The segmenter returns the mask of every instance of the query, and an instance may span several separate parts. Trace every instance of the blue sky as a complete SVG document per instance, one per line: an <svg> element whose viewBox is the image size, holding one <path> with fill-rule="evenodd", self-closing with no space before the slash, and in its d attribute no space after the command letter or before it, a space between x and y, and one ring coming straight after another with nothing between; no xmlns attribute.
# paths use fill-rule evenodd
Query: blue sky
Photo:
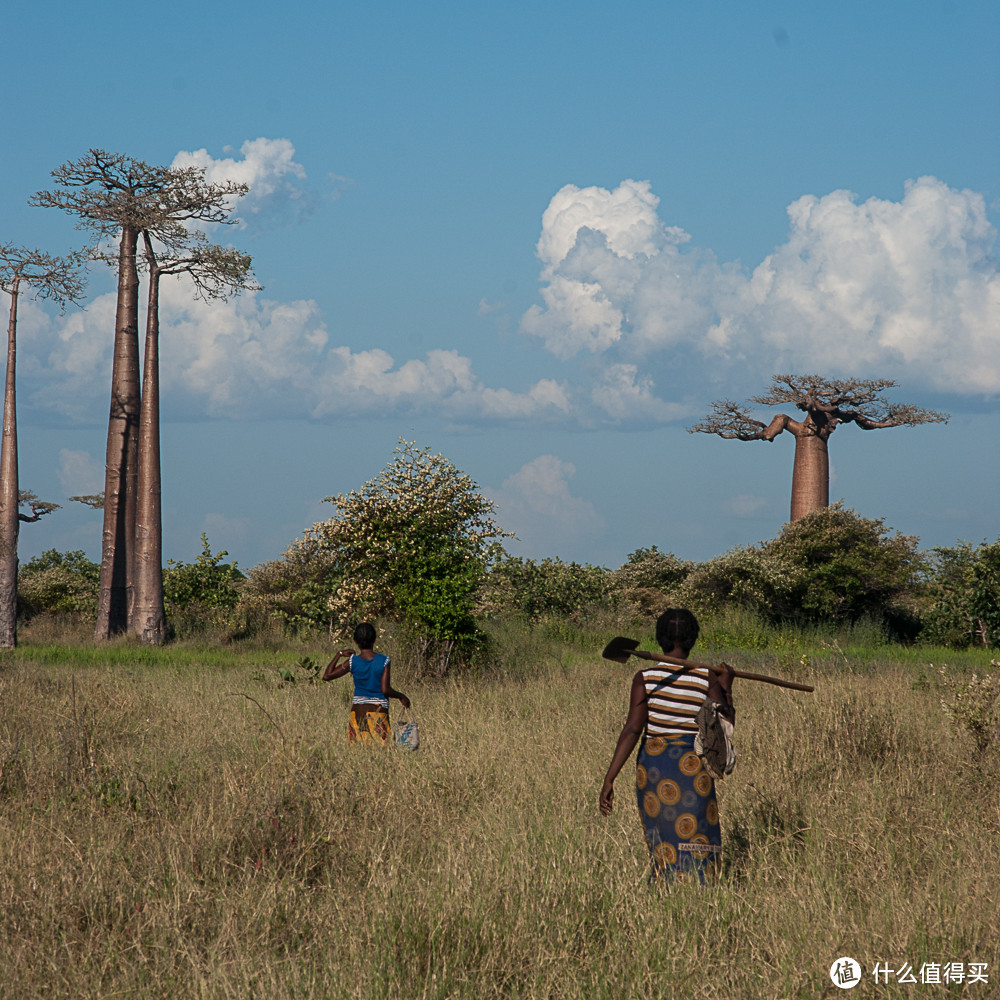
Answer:
<svg viewBox="0 0 1000 1000"><path fill-rule="evenodd" d="M383 468L400 436L446 454L498 502L500 524L518 534L513 553L618 566L633 549L653 545L695 560L776 535L787 517L793 440L742 444L685 432L718 399L759 395L778 371L899 380L891 398L952 413L949 424L866 433L846 425L831 439L832 496L931 547L997 537L1000 476L995 424L1000 406L1000 280L996 236L1000 205L1000 7L989 2L769 3L714 2L330 4L182 3L167 5L14 4L5 17L5 130L0 152L0 238L62 254L81 243L70 218L26 204L57 166L97 146L156 163L193 164L252 185L238 209L242 225L212 235L252 254L263 291L213 308L195 302L180 279L163 289L164 555L193 560L201 532L245 567L277 556L302 530L333 512L321 498L357 487ZM22 561L50 547L99 554L100 516L65 498L102 489L114 306L111 271L92 271L84 311L22 303L18 364L21 484L65 508L20 532Z"/></svg>

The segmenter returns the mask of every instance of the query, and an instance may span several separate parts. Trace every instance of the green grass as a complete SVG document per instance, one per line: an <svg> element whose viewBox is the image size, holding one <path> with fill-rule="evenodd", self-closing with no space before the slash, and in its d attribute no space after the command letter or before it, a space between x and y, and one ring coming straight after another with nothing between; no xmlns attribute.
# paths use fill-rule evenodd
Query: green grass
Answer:
<svg viewBox="0 0 1000 1000"><path fill-rule="evenodd" d="M727 650L710 641L701 655L760 672L794 675L816 685L813 695L737 681L739 763L719 789L726 856L726 878L713 890L652 891L645 882L647 859L627 766L619 778L616 810L608 820L597 813L597 794L624 716L633 669L600 660L597 652L514 631L502 637L512 654L505 680L463 679L420 683L396 656L393 682L412 696L424 743L417 754L349 748L344 735L350 683L278 685L277 669L321 648L255 649L21 646L0 667L0 997L301 998L752 998L992 996L1000 984L1000 767L996 750L973 764L967 737L951 732L935 682L913 686L930 661L981 667L986 656L827 648L806 638L778 649ZM845 994L831 986L826 970L845 953L869 969L877 962L989 962L989 986L862 986Z"/></svg>

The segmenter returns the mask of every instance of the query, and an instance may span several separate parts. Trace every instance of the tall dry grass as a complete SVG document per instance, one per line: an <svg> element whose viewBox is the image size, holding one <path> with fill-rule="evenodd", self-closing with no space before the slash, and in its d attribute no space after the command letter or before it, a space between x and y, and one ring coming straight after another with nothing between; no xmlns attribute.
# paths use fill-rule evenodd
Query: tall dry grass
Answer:
<svg viewBox="0 0 1000 1000"><path fill-rule="evenodd" d="M950 730L933 685L913 686L915 671L882 651L879 664L778 662L764 651L732 662L769 673L790 665L817 685L812 696L737 681L739 764L719 790L728 867L719 887L658 892L646 884L647 857L626 767L611 819L598 815L596 796L624 716L631 670L567 648L539 660L522 680L418 683L397 663L393 681L412 696L425 745L416 754L348 748L344 735L350 683L278 686L274 652L198 656L189 650L148 656L123 645L114 655L29 647L0 666L0 989L2 997L305 998L799 998L844 995L829 982L828 967L839 955L853 955L869 970L876 963L989 962L989 985L860 986L846 996L992 996L1000 993L1000 773L996 753L972 765L967 741Z"/></svg>

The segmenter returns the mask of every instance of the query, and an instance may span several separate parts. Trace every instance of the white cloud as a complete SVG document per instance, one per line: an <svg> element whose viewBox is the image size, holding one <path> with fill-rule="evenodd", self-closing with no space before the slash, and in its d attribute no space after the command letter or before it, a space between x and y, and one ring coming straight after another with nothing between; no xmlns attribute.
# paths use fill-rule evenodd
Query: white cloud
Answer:
<svg viewBox="0 0 1000 1000"><path fill-rule="evenodd" d="M110 378L117 295L108 292L88 303L85 309L57 317L45 317L42 321L19 325L20 347L18 373L28 401L43 409L50 409L74 420L95 421L107 418L110 404Z"/></svg>
<svg viewBox="0 0 1000 1000"><path fill-rule="evenodd" d="M613 192L594 186L582 189L571 184L563 187L551 200L543 215L541 236L536 247L538 257L550 272L566 258L576 243L579 231L584 227L603 234L611 251L620 257L631 259L638 255L654 255L658 249L658 237L663 227L657 215L658 197L652 194L650 183L625 180Z"/></svg>
<svg viewBox="0 0 1000 1000"><path fill-rule="evenodd" d="M545 212L537 251L542 263L542 299L522 317L522 331L539 338L556 357L567 358L580 351L611 353L625 360L686 352L765 377L779 370L802 369L849 375L870 374L904 375L937 389L973 393L1000 392L1000 270L992 254L996 236L979 193L955 190L933 177L908 182L901 202L872 198L860 204L849 191L800 198L789 207L790 237L748 276L735 265L719 265L709 252L682 249L688 234L665 225L655 215L658 202L647 185L625 180L616 190L562 188Z"/></svg>
<svg viewBox="0 0 1000 1000"><path fill-rule="evenodd" d="M598 354L616 346L620 353L635 357L673 345L696 342L717 319L717 308L725 298L738 293L738 270L720 268L711 253L680 250L691 238L683 230L663 224L655 214L658 199L650 193L648 183L625 181L612 192L568 186L559 191L543 216L543 232L537 248L543 266L542 306L532 306L522 318L522 332L540 338L548 350L563 360L583 350Z"/></svg>
<svg viewBox="0 0 1000 1000"><path fill-rule="evenodd" d="M481 411L483 416L489 418L514 418L537 417L548 415L568 415L572 407L570 392L566 386L551 379L541 379L523 393L517 393L507 389L497 389L483 388L481 392Z"/></svg>
<svg viewBox="0 0 1000 1000"><path fill-rule="evenodd" d="M208 539L213 552L225 550L227 546L242 541L249 535L252 525L252 520L248 517L234 517L218 513L207 513L202 522L202 531Z"/></svg>
<svg viewBox="0 0 1000 1000"><path fill-rule="evenodd" d="M693 415L688 404L669 403L655 396L652 379L647 376L640 376L636 364L614 364L607 368L592 388L591 395L593 403L614 419L621 421L667 422Z"/></svg>
<svg viewBox="0 0 1000 1000"><path fill-rule="evenodd" d="M740 494L728 498L723 505L724 511L738 517L752 517L766 508L769 502L766 498L748 494Z"/></svg>
<svg viewBox="0 0 1000 1000"><path fill-rule="evenodd" d="M687 234L660 221L649 184L626 180L615 191L567 186L557 193L545 214L537 252L542 265L542 303L525 313L521 326L561 359L584 351L601 359L578 364L571 379L543 371L527 386L490 385L473 359L454 350L432 349L419 358L399 358L380 346L359 350L332 341L317 303L309 299L277 302L257 292L210 304L194 299L185 278L165 278L161 290L161 362L164 407L168 417L368 416L425 413L458 423L485 421L558 421L647 424L687 419L704 411L689 404L691 377L708 370L718 379L763 382L777 370L821 371L825 374L899 377L949 391L1000 392L1000 273L992 253L995 236L980 195L925 178L908 184L901 202L872 199L860 204L847 192L798 199L789 209L790 237L750 274L717 262L710 252L686 248ZM27 299L21 309L19 369L27 402L72 419L102 422L108 410L115 294L97 296L85 309L59 317ZM305 176L287 139L244 143L242 159L214 160L204 151L183 155L212 171L211 179L233 176L251 181L262 199L287 195ZM496 308L483 299L480 312Z"/></svg>
<svg viewBox="0 0 1000 1000"><path fill-rule="evenodd" d="M63 490L68 495L94 495L103 491L105 484L104 465L88 452L65 449L60 449L59 456L58 477Z"/></svg>
<svg viewBox="0 0 1000 1000"><path fill-rule="evenodd" d="M207 182L220 184L231 181L248 185L250 192L240 199L236 208L245 227L251 221L258 226L264 226L289 213L296 218L312 212L314 200L306 185L306 172L303 166L295 161L295 148L289 139L270 139L262 137L245 141L240 148L241 159L230 157L215 159L204 149L178 152L171 165L176 168L196 167L204 170ZM344 179L336 178L338 184Z"/></svg>
<svg viewBox="0 0 1000 1000"><path fill-rule="evenodd" d="M193 298L182 280L163 284L161 330L162 389L165 400L175 396L200 409L203 405L209 415L232 418L274 415L287 411L290 405L300 413L307 409L301 396L317 380L317 369L327 342L327 332L315 301L274 302L258 293L243 294L228 301L207 303Z"/></svg>
<svg viewBox="0 0 1000 1000"><path fill-rule="evenodd" d="M599 283L574 281L555 274L542 291L544 307L532 306L522 319L522 329L527 333L541 338L549 350L558 357L566 359L584 348L594 352L604 351L622 337L623 314L608 298Z"/></svg>
<svg viewBox="0 0 1000 1000"><path fill-rule="evenodd" d="M455 421L564 419L574 411L574 392L567 384L543 377L521 391L487 385L474 371L472 360L453 350L431 350L422 358L399 361L380 347L355 352L347 346L329 346L329 334L314 300L276 302L259 293L246 293L224 302L195 300L184 278L167 277L161 285L161 395L168 414L184 412L233 419L276 416L389 415L404 412L435 413ZM29 324L32 331L26 391L32 403L75 420L98 422L107 417L116 297L112 292L91 301L86 310L51 320L41 311Z"/></svg>
<svg viewBox="0 0 1000 1000"><path fill-rule="evenodd" d="M504 480L498 489L483 488L485 493L498 505L498 519L505 529L514 531L519 541L507 545L510 551L547 551L553 553L572 542L584 540L593 541L604 533L607 525L591 503L571 494L568 484L577 471L573 465L552 455L541 455Z"/></svg>

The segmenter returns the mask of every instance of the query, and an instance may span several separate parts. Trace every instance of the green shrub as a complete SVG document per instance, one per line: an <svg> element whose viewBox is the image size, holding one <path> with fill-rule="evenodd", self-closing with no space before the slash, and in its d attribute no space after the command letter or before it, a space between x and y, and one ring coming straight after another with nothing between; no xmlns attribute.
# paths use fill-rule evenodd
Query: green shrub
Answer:
<svg viewBox="0 0 1000 1000"><path fill-rule="evenodd" d="M218 632L229 633L243 630L238 616L234 613L239 601L244 575L235 564L221 561L229 554L224 550L212 554L206 534L201 533L202 552L193 563L171 560L163 573L164 603L170 629L175 636L195 635L206 632Z"/></svg>
<svg viewBox="0 0 1000 1000"><path fill-rule="evenodd" d="M929 587L933 604L927 616L926 639L943 644L960 646L979 645L991 648L1000 648L1000 539L991 544L984 543L975 547L964 541L953 547L934 548L932 555Z"/></svg>
<svg viewBox="0 0 1000 1000"><path fill-rule="evenodd" d="M539 561L509 556L496 562L490 569L481 610L487 615L513 611L535 620L551 616L579 616L592 606L606 601L609 596L610 573L606 569L588 564L568 563L549 558Z"/></svg>
<svg viewBox="0 0 1000 1000"><path fill-rule="evenodd" d="M330 596L336 589L341 577L336 558L315 536L307 536L291 544L279 559L263 563L249 570L240 599L240 609L252 616L280 622L283 630L293 635L333 630L335 619L330 607Z"/></svg>
<svg viewBox="0 0 1000 1000"><path fill-rule="evenodd" d="M755 546L738 547L691 570L675 592L676 602L708 615L732 606L756 613L773 623L792 622L802 625L845 627L869 619L900 638L914 638L921 628L923 576L926 567L914 537L889 533L882 520L865 518L838 503L788 523L776 538Z"/></svg>
<svg viewBox="0 0 1000 1000"><path fill-rule="evenodd" d="M26 621L40 615L83 618L91 621L95 618L99 585L100 566L88 559L81 549L63 553L50 549L21 566L18 573L18 615Z"/></svg>
<svg viewBox="0 0 1000 1000"><path fill-rule="evenodd" d="M795 568L778 614L784 618L795 618L808 623L832 622L838 624L853 624L864 618L882 619L888 627L911 637L919 630L919 613L915 600L925 568L916 537L889 533L882 518L868 519L837 503L786 524L778 537L763 546L764 554Z"/></svg>
<svg viewBox="0 0 1000 1000"><path fill-rule="evenodd" d="M236 565L221 562L228 552L223 550L213 555L206 534L201 533L202 551L193 564L170 560L163 574L164 596L166 604L175 608L182 608L194 603L205 606L234 608L237 604L244 575Z"/></svg>

